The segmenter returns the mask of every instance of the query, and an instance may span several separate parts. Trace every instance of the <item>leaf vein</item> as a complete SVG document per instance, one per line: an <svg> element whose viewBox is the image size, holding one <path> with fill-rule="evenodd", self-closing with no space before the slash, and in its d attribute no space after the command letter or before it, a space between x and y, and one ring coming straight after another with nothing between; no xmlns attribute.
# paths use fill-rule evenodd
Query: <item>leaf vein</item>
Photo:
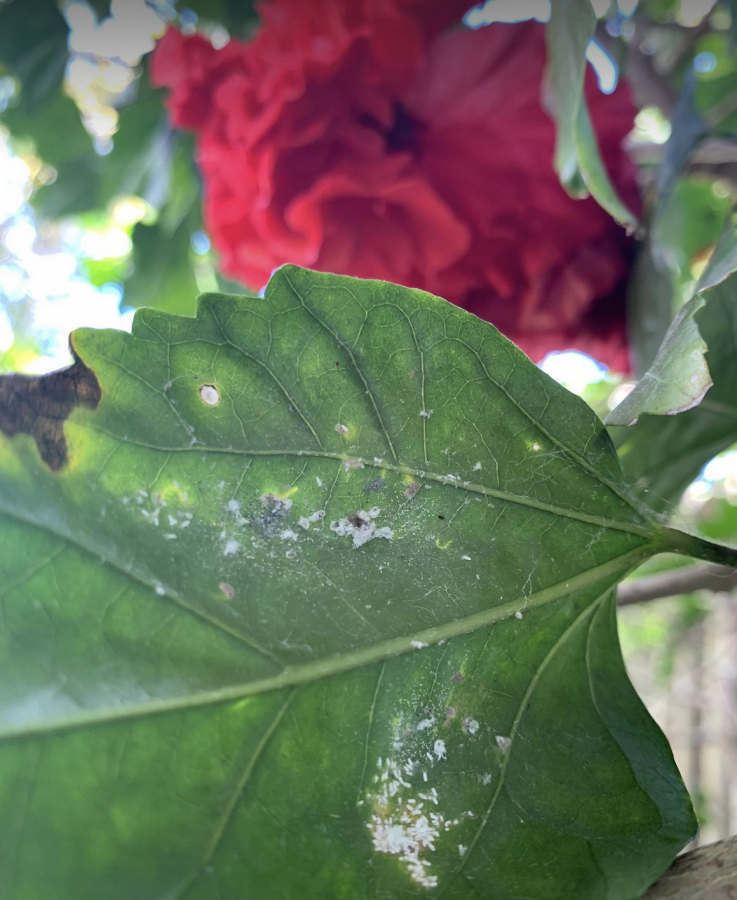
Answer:
<svg viewBox="0 0 737 900"><path fill-rule="evenodd" d="M295 688L289 694L260 740L245 766L241 775L206 848L202 859L198 867L185 881L172 896L172 900L181 900L203 871L211 862L219 846L223 839L236 808L251 777L256 767L279 725L297 691Z"/></svg>
<svg viewBox="0 0 737 900"><path fill-rule="evenodd" d="M303 412L286 387L271 368L248 351L233 342L228 336L223 326L219 320L214 310L211 310L213 318L221 332L223 339L227 344L260 367L268 374L279 388L288 402L289 406L293 409L302 420L310 432L318 446L322 449L323 445L314 427L308 418Z"/></svg>
<svg viewBox="0 0 737 900"><path fill-rule="evenodd" d="M327 323L318 316L314 309L309 306L306 301L292 283L286 271L282 268L281 273L295 297L299 300L302 306L333 338L348 356L356 373L361 381L370 400L376 417L393 458L397 459L396 452L390 435L382 416L374 391L363 372L353 352L346 342L336 332L331 329Z"/></svg>
<svg viewBox="0 0 737 900"><path fill-rule="evenodd" d="M72 536L55 530L46 522L41 522L31 517L23 515L0 504L0 513L21 523L32 526L49 533L88 554L97 556L102 564L111 568L143 586L153 591L159 596L164 597L194 616L254 649L268 659L283 668L282 664L272 652L262 647L249 636L240 631L231 628L190 603L178 594L158 583L150 581L140 573L107 555L103 556L97 553Z"/></svg>
<svg viewBox="0 0 737 900"><path fill-rule="evenodd" d="M535 671L521 700L509 734L510 744L502 763L498 782L492 796L490 803L468 848L456 870L451 875L437 896L441 897L447 890L457 876L461 874L480 839L492 814L505 782L506 775L514 750L516 738L530 699L547 667L559 650L587 617L597 610L612 588L608 588L597 599L583 610L565 630L553 645Z"/></svg>
<svg viewBox="0 0 737 900"><path fill-rule="evenodd" d="M643 525L613 520L544 502L536 499L470 482L400 464L393 464L381 459L380 463L360 456L357 461L366 467L390 470L402 475L408 475L418 480L429 480L473 493L494 498L582 522L625 532L651 539L656 535L655 529L642 521ZM336 460L342 462L355 462L356 458L344 454L326 451L292 450L247 450L231 447L213 447L204 445L180 447L166 447L125 437L87 423L87 427L117 440L158 452L181 453L195 452L256 457L307 457Z"/></svg>

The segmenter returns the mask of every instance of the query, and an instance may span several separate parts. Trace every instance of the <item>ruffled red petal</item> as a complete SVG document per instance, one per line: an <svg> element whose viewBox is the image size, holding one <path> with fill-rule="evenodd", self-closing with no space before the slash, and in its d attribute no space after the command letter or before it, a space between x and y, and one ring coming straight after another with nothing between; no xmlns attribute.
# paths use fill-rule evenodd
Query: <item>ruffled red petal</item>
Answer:
<svg viewBox="0 0 737 900"><path fill-rule="evenodd" d="M156 50L152 71L153 82L170 88L168 103L173 123L198 132L198 158L204 179L206 221L227 273L257 288L285 261L356 276L380 278L433 291L496 324L536 360L552 349L578 348L621 370L628 369L623 284L632 257L632 241L593 200L574 201L565 194L552 167L556 128L542 105L545 59L544 29L536 23L450 29L469 4L446 0L272 0L259 6L263 26L249 44L233 41L216 52L203 37L167 32ZM591 72L586 91L605 163L625 202L639 207L635 168L622 151L622 141L633 125L634 109L624 85L607 97L599 91Z"/></svg>

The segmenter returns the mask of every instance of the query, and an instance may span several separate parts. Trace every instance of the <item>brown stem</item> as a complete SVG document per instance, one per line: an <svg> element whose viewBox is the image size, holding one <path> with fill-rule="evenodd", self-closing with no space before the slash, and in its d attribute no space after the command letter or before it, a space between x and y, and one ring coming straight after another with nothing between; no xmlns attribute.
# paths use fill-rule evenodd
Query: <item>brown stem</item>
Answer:
<svg viewBox="0 0 737 900"><path fill-rule="evenodd" d="M643 900L734 900L737 895L737 836L708 845L678 857L666 874L644 895Z"/></svg>
<svg viewBox="0 0 737 900"><path fill-rule="evenodd" d="M721 138L707 138L693 151L690 161L691 167L715 167L727 165L734 165L737 161L737 142ZM656 164L661 163L665 144L627 142L627 150L630 156L639 164Z"/></svg>
<svg viewBox="0 0 737 900"><path fill-rule="evenodd" d="M689 566L627 582L621 585L618 590L618 604L622 606L651 601L657 599L700 590L706 590L714 592L728 592L737 587L737 570L709 563Z"/></svg>

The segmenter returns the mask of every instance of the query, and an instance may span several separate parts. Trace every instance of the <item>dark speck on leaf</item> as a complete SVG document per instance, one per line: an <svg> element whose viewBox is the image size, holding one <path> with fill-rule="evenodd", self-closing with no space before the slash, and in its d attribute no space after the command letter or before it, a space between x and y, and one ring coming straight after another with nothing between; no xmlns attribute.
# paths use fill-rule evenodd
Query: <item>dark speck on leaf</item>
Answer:
<svg viewBox="0 0 737 900"><path fill-rule="evenodd" d="M454 676L453 677L453 682L457 684L462 683L465 679L461 672L456 672Z"/></svg>
<svg viewBox="0 0 737 900"><path fill-rule="evenodd" d="M292 505L292 501L283 499L271 494L265 494L260 497L262 511L252 517L254 524L264 537L274 538L282 528L282 521Z"/></svg>
<svg viewBox="0 0 737 900"><path fill-rule="evenodd" d="M438 515L438 519L443 520L446 518L442 515Z"/></svg>
<svg viewBox="0 0 737 900"><path fill-rule="evenodd" d="M362 489L363 493L377 492L383 489L385 485L385 479L379 476L370 480L364 485Z"/></svg>
<svg viewBox="0 0 737 900"><path fill-rule="evenodd" d="M346 517L348 521L354 528L360 528L365 527L369 525L369 521L364 518L358 514L351 514Z"/></svg>

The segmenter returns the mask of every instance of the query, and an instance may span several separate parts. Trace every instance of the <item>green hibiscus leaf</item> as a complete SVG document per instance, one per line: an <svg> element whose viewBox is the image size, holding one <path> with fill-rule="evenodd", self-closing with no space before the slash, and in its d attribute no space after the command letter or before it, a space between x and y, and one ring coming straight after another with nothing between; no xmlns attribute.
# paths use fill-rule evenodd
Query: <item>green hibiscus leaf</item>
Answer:
<svg viewBox="0 0 737 900"><path fill-rule="evenodd" d="M707 361L714 384L697 407L675 416L643 416L632 429L612 429L625 476L651 508L659 512L669 511L706 463L716 455L730 447L737 439L737 398L734 393L737 382L737 305L734 299L735 288L732 279L727 279L709 290L707 305L697 314L697 326L708 347Z"/></svg>
<svg viewBox="0 0 737 900"><path fill-rule="evenodd" d="M550 73L550 84L557 127L557 135L554 163L562 184L571 196L581 198L591 195L614 218L629 229L634 231L638 226L638 219L619 198L603 164L584 95L587 47L594 34L596 26L596 15L589 0L552 0L550 22L546 31Z"/></svg>
<svg viewBox="0 0 737 900"><path fill-rule="evenodd" d="M703 308L705 302L702 295L697 293L683 306L671 324L652 364L629 395L609 413L605 421L609 425L633 426L643 414L654 415L673 415L692 409L700 403L713 383L705 357L707 346L696 323L695 315Z"/></svg>
<svg viewBox="0 0 737 900"><path fill-rule="evenodd" d="M627 900L639 897L695 832L693 812L666 741L627 680L617 640L613 587L645 558L666 549L729 562L735 553L652 523L629 497L607 433L588 406L548 378L488 323L423 292L287 267L276 272L263 299L211 294L200 299L196 320L142 309L131 333L80 331L73 335L74 367L43 379L12 376L0 380L0 577L2 585L0 720L0 846L5 896L14 900L86 898L260 898L561 898Z"/></svg>
<svg viewBox="0 0 737 900"><path fill-rule="evenodd" d="M26 114L36 114L54 97L61 85L68 57L68 27L56 3L45 0L33 3L4 3L0 9L0 63L9 70L11 74L22 82L23 90L21 102Z"/></svg>
<svg viewBox="0 0 737 900"><path fill-rule="evenodd" d="M132 272L124 283L124 301L127 305L154 307L161 310L183 314L191 313L194 309L194 296L198 293L191 244L192 235L195 230L193 223L199 224L199 214L188 215L171 233L159 223L151 225L140 223L135 226L132 235Z"/></svg>
<svg viewBox="0 0 737 900"><path fill-rule="evenodd" d="M712 330L711 321L724 320L726 303L727 320L733 317L729 315L729 307L734 306L734 285L730 279L737 266L737 234L734 217L730 215L707 267L696 286L692 297L681 309L669 328L651 366L629 395L606 418L607 425L634 425L643 414L659 416L683 413L696 407L701 403L714 382L710 369L716 370L723 366L732 367L728 347L725 353L723 340L716 336L716 352L711 351L705 339L705 331Z"/></svg>
<svg viewBox="0 0 737 900"><path fill-rule="evenodd" d="M628 287L628 329L633 370L638 375L644 374L653 362L673 318L677 295L684 277L690 276L690 262L695 254L714 243L721 229L730 201L716 198L709 183L699 179L680 177L693 151L707 134L706 126L694 106L695 70L691 65L687 72L671 122L671 133L665 145L655 187L655 201L649 217L648 233L640 248Z"/></svg>

